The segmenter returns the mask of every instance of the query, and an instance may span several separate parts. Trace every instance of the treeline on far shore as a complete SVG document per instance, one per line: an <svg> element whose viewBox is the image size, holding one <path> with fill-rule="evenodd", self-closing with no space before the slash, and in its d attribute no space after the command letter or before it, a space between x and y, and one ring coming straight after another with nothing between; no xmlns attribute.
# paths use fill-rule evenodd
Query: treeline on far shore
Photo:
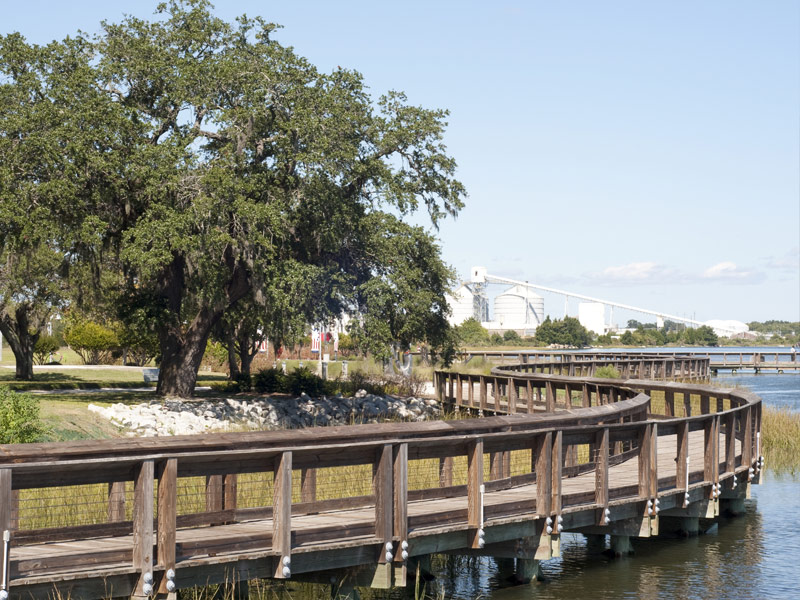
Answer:
<svg viewBox="0 0 800 600"><path fill-rule="evenodd" d="M629 346L633 347L650 346L789 346L800 344L800 322L778 321L754 322L748 323L751 335L745 336L723 337L717 335L712 327L705 325L698 327L689 327L684 324L666 320L662 328L653 323L642 323L630 319L624 331L597 335L589 331L575 318L553 319L548 317L537 328L534 335L524 336L514 330L490 333L475 318L468 319L455 328L459 344L468 347L497 346L514 346L545 347L550 346L573 347L599 346L604 347Z"/></svg>

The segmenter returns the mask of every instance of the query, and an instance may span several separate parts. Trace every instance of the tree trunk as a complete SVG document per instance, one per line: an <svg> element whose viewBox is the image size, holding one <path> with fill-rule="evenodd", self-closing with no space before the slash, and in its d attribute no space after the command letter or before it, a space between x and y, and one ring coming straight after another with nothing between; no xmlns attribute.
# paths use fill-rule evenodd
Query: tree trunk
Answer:
<svg viewBox="0 0 800 600"><path fill-rule="evenodd" d="M0 319L0 331L6 339L15 357L16 366L15 373L15 379L29 381L33 379L34 350L40 333L37 331L31 335L27 306L21 305L16 308L13 317L6 311Z"/></svg>
<svg viewBox="0 0 800 600"><path fill-rule="evenodd" d="M229 250L225 257L226 263L230 263L231 276L226 286L226 301L213 306L206 305L200 307L191 323L185 329L181 322L182 307L185 291L185 258L179 255L164 269L161 279L162 292L169 310L175 317L174 321L163 322L158 331L161 358L158 384L156 390L157 394L164 397L192 398L198 372L212 329L227 310L233 307L250 289L247 271L236 264Z"/></svg>
<svg viewBox="0 0 800 600"><path fill-rule="evenodd" d="M159 367L159 377L156 391L159 396L169 397L192 398L199 368L205 351L207 341L213 325L220 318L220 313L215 313L210 310L206 309L200 311L186 332L182 332L178 326L166 327L159 333L162 355Z"/></svg>
<svg viewBox="0 0 800 600"><path fill-rule="evenodd" d="M236 341L234 336L229 334L227 342L228 363L229 369L229 378L233 381L237 380L241 373L239 367L236 349Z"/></svg>

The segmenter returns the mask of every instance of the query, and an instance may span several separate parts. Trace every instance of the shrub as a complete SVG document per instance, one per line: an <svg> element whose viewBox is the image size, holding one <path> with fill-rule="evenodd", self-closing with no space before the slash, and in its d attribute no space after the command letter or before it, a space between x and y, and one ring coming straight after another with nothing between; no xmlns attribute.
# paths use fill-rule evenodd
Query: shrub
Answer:
<svg viewBox="0 0 800 600"><path fill-rule="evenodd" d="M277 368L261 369L256 373L253 379L253 385L256 391L260 393L273 393L286 391L287 387L287 376L283 374L282 370Z"/></svg>
<svg viewBox="0 0 800 600"><path fill-rule="evenodd" d="M302 367L294 370L287 375L286 380L286 391L294 395L298 395L304 392L310 396L317 397L325 393L325 382L307 367Z"/></svg>
<svg viewBox="0 0 800 600"><path fill-rule="evenodd" d="M600 378L619 379L621 376L620 372L612 365L606 365L599 367L595 370L594 377Z"/></svg>
<svg viewBox="0 0 800 600"><path fill-rule="evenodd" d="M32 395L25 393L16 393L5 387L0 387L0 444L27 443L38 441L46 431L40 419L39 412L39 403Z"/></svg>
<svg viewBox="0 0 800 600"><path fill-rule="evenodd" d="M34 358L35 364L42 365L50 362L50 358L51 354L58 351L60 347L59 341L56 336L46 335L40 335L34 347Z"/></svg>
<svg viewBox="0 0 800 600"><path fill-rule="evenodd" d="M108 364L112 362L114 352L119 346L116 334L111 329L90 321L82 321L70 325L65 332L65 341L80 357L84 364Z"/></svg>
<svg viewBox="0 0 800 600"><path fill-rule="evenodd" d="M143 324L133 325L120 324L117 328L116 334L118 339L118 344L127 350L126 363L132 365L145 366L152 360L160 355L160 348L158 338L156 333L146 328Z"/></svg>
<svg viewBox="0 0 800 600"><path fill-rule="evenodd" d="M504 332L503 337L504 342L509 343L517 343L522 340L521 336L514 330L508 330Z"/></svg>

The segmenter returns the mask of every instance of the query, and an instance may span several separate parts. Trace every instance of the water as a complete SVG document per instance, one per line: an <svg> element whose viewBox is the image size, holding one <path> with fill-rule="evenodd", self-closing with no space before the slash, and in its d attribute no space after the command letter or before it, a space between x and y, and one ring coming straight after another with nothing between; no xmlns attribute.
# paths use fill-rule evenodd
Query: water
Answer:
<svg viewBox="0 0 800 600"><path fill-rule="evenodd" d="M762 479L762 484L752 487L753 500L746 503L747 513L737 518L723 521L707 534L687 539L654 538L633 540L635 551L633 556L613 560L589 551L582 535L570 534L563 536L561 558L542 563L545 581L524 585L514 585L500 576L500 572L492 559L482 558L467 565L442 561L434 563L440 572L437 593L449 598L471 600L479 597L494 600L550 599L691 598L749 599L754 598L800 598L800 539L796 531L800 509L800 476L778 476L768 470ZM762 397L766 404L800 412L800 374L766 375L723 375L713 379L721 385L746 387Z"/></svg>

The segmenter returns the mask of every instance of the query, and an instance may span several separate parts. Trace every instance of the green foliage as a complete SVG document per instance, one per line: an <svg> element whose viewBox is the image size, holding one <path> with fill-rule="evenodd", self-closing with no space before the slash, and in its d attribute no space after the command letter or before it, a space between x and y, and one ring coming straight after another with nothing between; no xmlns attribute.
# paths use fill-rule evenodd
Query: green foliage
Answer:
<svg viewBox="0 0 800 600"><path fill-rule="evenodd" d="M506 330L503 335L503 342L510 344L514 344L522 341L521 337L516 331L512 330Z"/></svg>
<svg viewBox="0 0 800 600"><path fill-rule="evenodd" d="M113 352L119 348L119 342L114 331L100 324L90 321L79 320L68 325L65 330L65 341L80 357L84 364L94 365L99 364L110 364L113 359Z"/></svg>
<svg viewBox="0 0 800 600"><path fill-rule="evenodd" d="M601 378L615 379L619 379L621 376L620 372L612 365L606 365L599 367L595 370L594 377Z"/></svg>
<svg viewBox="0 0 800 600"><path fill-rule="evenodd" d="M271 393L282 392L287 389L287 378L284 374L281 369L275 368L261 369L253 376L253 386L258 393Z"/></svg>
<svg viewBox="0 0 800 600"><path fill-rule="evenodd" d="M491 334L489 341L491 345L501 345L504 343L503 336L496 332Z"/></svg>
<svg viewBox="0 0 800 600"><path fill-rule="evenodd" d="M416 211L426 211L433 226L461 209L466 189L455 177L456 164L442 142L448 112L409 105L404 94L395 91L373 100L359 73L341 68L326 74L272 37L277 25L242 16L229 23L215 16L206 0L173 0L159 5L157 18L149 21L128 16L118 23L102 23L96 38L79 33L47 46L32 46L17 34L0 38L0 190L12 189L14 223L51 221L60 225L46 240L76 263L69 270L82 273L81 293L74 294L75 303L92 304L99 294L109 306L119 297L126 307L138 307L160 339L162 373L182 373L159 381L160 394L191 395L199 354L213 327L241 303L266 310L259 317L271 339L288 339L303 325L332 319L355 306L358 346L384 357L391 342L406 348L420 340L446 353L453 342L446 320L444 294L453 280L432 234L403 221Z"/></svg>
<svg viewBox="0 0 800 600"><path fill-rule="evenodd" d="M577 319L570 317L553 321L549 316L537 328L535 337L537 344L545 346L554 345L558 345L576 347L583 347L589 345L592 339L590 332L583 327Z"/></svg>
<svg viewBox="0 0 800 600"><path fill-rule="evenodd" d="M37 365L43 365L49 362L51 355L59 350L60 346L59 340L56 336L44 335L40 335L34 347L34 359Z"/></svg>
<svg viewBox="0 0 800 600"><path fill-rule="evenodd" d="M39 403L32 395L25 393L16 393L5 387L0 387L0 444L29 443L38 441L46 431L40 419L39 412Z"/></svg>
<svg viewBox="0 0 800 600"><path fill-rule="evenodd" d="M800 322L793 322L781 320L769 320L762 322L752 322L748 323L748 328L752 331L760 333L770 333L784 337L789 336L795 336L800 334Z"/></svg>
<svg viewBox="0 0 800 600"><path fill-rule="evenodd" d="M487 344L489 341L489 333L476 318L469 318L455 328L461 344L469 346L478 346Z"/></svg>
<svg viewBox="0 0 800 600"><path fill-rule="evenodd" d="M688 328L683 331L680 339L684 343L688 345L715 346L718 344L718 336L710 326L705 325L695 328Z"/></svg>
<svg viewBox="0 0 800 600"><path fill-rule="evenodd" d="M299 395L304 392L310 396L315 397L322 396L325 392L325 381L315 374L311 372L310 368L304 366L291 371L286 377L286 391L294 395Z"/></svg>
<svg viewBox="0 0 800 600"><path fill-rule="evenodd" d="M115 328L118 345L127 351L127 364L143 366L148 364L151 360L156 359L160 353L159 343L155 331L151 330L146 324L141 322L137 323L126 322L118 324Z"/></svg>
<svg viewBox="0 0 800 600"><path fill-rule="evenodd" d="M338 343L339 353L344 356L347 356L355 350L355 346L350 335L346 333L339 333L339 339Z"/></svg>

